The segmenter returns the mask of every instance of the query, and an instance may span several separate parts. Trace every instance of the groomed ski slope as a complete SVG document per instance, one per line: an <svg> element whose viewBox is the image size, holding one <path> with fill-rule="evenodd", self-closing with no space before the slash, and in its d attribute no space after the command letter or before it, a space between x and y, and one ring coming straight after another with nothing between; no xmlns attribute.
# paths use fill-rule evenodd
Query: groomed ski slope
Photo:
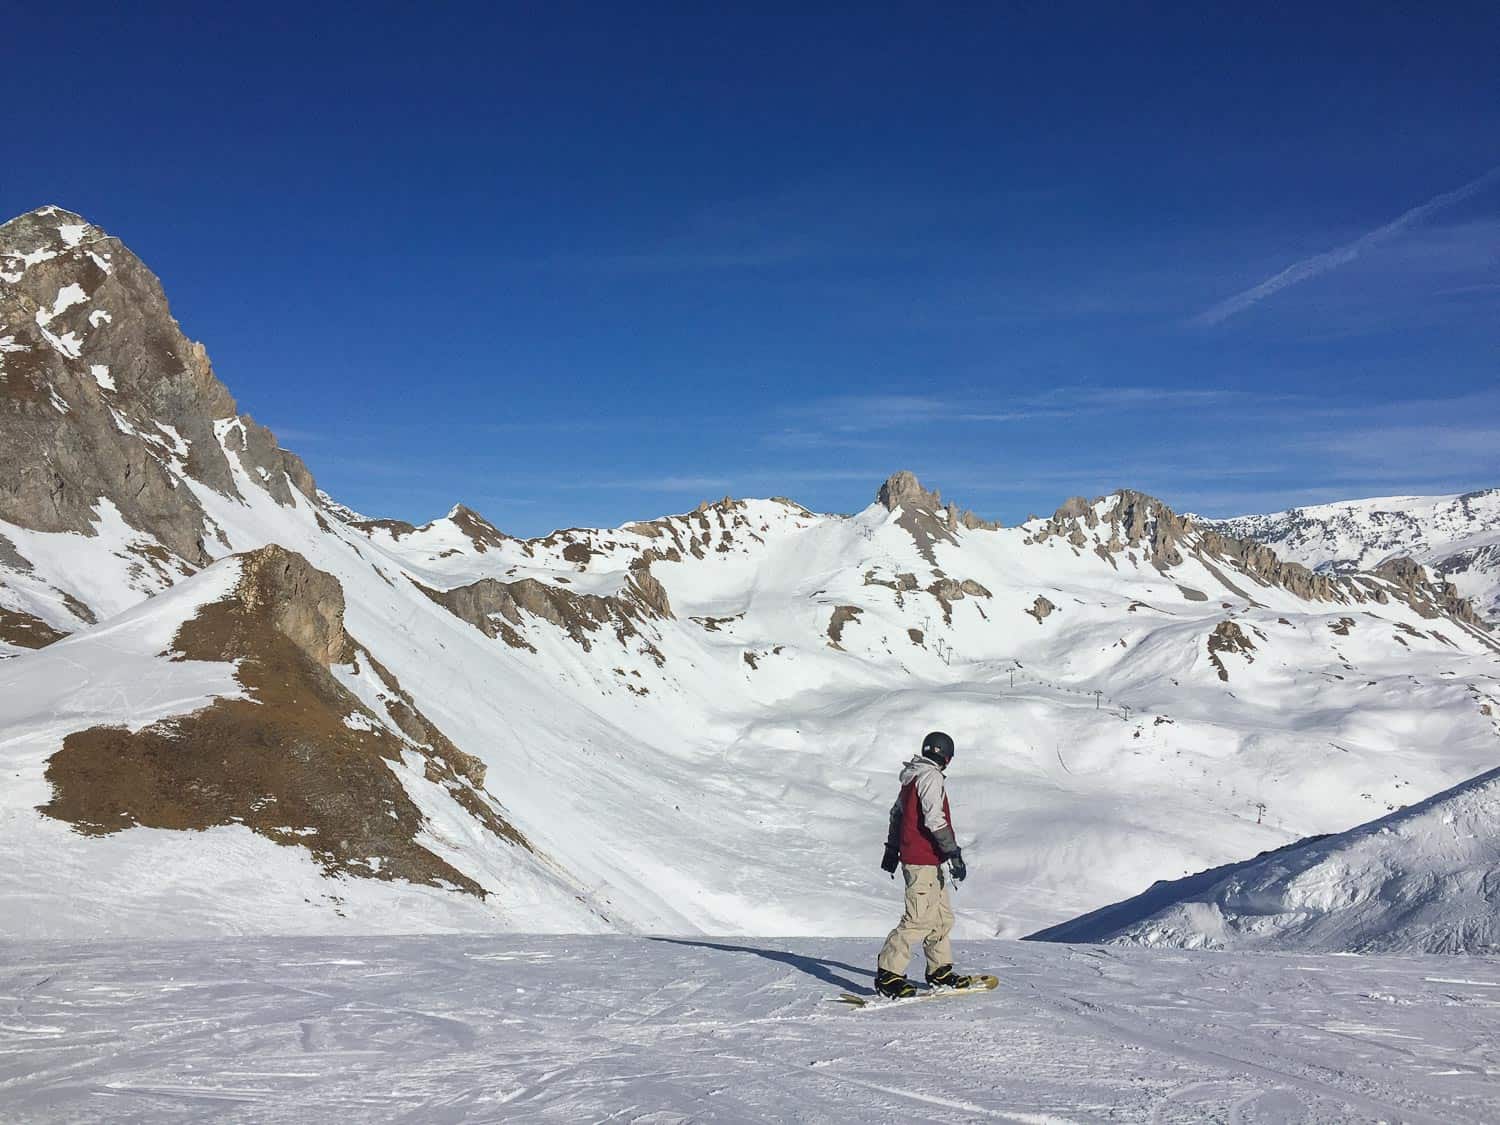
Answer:
<svg viewBox="0 0 1500 1125"><path fill-rule="evenodd" d="M869 941L492 935L68 945L0 945L0 1117L7 1121L451 1122L472 1121L806 1122L1395 1121L1452 1125L1500 1120L1500 962L1485 958L1214 954L992 942L962 944L963 965L996 970L1003 982L995 994L853 1012L824 999L847 987L868 988Z"/></svg>

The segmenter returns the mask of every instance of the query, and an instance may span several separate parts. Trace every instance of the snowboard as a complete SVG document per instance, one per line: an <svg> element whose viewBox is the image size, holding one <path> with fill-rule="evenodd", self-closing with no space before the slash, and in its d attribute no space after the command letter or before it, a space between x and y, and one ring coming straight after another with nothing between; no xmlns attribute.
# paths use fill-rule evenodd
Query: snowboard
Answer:
<svg viewBox="0 0 1500 1125"><path fill-rule="evenodd" d="M840 1003L855 1010L903 1005L945 997L957 997L992 991L998 987L999 981L997 977L985 974L971 974L977 983L967 988L942 988L921 990L914 996L903 998L887 998L879 995L861 996L846 992L830 998L830 1002Z"/></svg>

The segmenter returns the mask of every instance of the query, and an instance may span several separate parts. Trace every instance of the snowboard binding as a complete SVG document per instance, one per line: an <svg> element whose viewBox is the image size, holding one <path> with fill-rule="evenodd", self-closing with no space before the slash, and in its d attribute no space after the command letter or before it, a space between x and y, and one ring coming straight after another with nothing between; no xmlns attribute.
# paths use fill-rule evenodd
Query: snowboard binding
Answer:
<svg viewBox="0 0 1500 1125"><path fill-rule="evenodd" d="M903 975L899 975L885 970L877 970L875 978L875 989L880 995L889 999L903 999L912 997L916 995L916 986Z"/></svg>

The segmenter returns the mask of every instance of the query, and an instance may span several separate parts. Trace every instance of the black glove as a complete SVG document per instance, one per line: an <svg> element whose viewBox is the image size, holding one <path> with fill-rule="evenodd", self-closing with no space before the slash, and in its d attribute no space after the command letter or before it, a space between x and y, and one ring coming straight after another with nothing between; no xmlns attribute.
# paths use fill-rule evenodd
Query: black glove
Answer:
<svg viewBox="0 0 1500 1125"><path fill-rule="evenodd" d="M955 885L961 883L967 877L967 870L961 852L955 851L948 859L950 877Z"/></svg>
<svg viewBox="0 0 1500 1125"><path fill-rule="evenodd" d="M899 864L899 848L888 843L885 848L881 866L882 870L894 876Z"/></svg>

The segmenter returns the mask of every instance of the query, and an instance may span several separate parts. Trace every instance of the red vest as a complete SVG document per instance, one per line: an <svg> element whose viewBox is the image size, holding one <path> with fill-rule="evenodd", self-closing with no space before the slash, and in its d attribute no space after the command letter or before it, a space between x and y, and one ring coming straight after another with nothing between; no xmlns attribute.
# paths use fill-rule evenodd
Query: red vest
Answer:
<svg viewBox="0 0 1500 1125"><path fill-rule="evenodd" d="M900 837L900 858L902 863L910 865L939 865L942 861L935 839L924 823L920 799L914 781L904 785L901 792L902 810ZM952 823L947 796L945 791L943 805L943 816L951 831Z"/></svg>

